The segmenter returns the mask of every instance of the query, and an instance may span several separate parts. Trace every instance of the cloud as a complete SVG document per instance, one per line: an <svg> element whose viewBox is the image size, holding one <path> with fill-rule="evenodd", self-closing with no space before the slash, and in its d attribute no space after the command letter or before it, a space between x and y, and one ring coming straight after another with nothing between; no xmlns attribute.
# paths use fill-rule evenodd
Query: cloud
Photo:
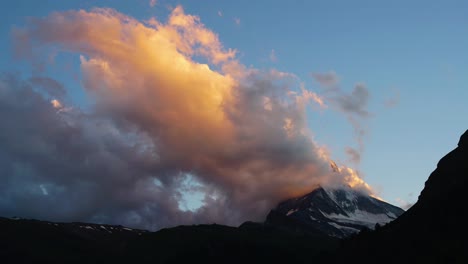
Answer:
<svg viewBox="0 0 468 264"><path fill-rule="evenodd" d="M234 21L236 25L240 25L241 21L240 18L235 17L234 20Z"/></svg>
<svg viewBox="0 0 468 264"><path fill-rule="evenodd" d="M349 160L355 164L359 164L361 160L361 156L360 152L351 147L346 147L345 149L345 153L348 155L349 159Z"/></svg>
<svg viewBox="0 0 468 264"><path fill-rule="evenodd" d="M319 184L348 185L366 192L373 191L353 170L341 165L332 170L327 149L314 142L307 125L306 106L309 101L325 106L322 98L304 87L293 74L276 71L263 71L246 67L234 58L237 51L224 48L217 35L202 24L199 17L186 14L180 5L172 11L166 23L153 19L144 23L111 9L99 9L51 13L48 17L31 19L26 26L14 31L22 55L34 60L51 46L75 55L81 66L82 87L93 100L93 106L83 111L67 103L66 95L55 91L61 85L52 79L25 81L16 76L7 75L0 79L0 119L4 128L0 132L0 214L64 221L87 221L111 223L154 229L181 224L208 223L212 222L235 225L247 220L262 220L268 211L281 200L309 192ZM201 206L196 210L182 210L186 193L202 193ZM62 98L52 98L49 94L61 94ZM207 64L194 60L203 57ZM55 210L48 210L53 203ZM355 96L363 96L359 90Z"/></svg>
<svg viewBox="0 0 468 264"><path fill-rule="evenodd" d="M367 109L368 104L369 94L367 87L362 83L357 83L354 87L351 94L338 94L334 99L335 102L342 111L351 115L365 118L370 116L370 114Z"/></svg>
<svg viewBox="0 0 468 264"><path fill-rule="evenodd" d="M322 109L328 108L327 107L327 106L324 100L324 99L314 92L307 90L302 84L301 87L301 93L299 94L295 92L291 92L288 94L293 95L296 97L296 103L300 106L305 107L305 105L312 101Z"/></svg>
<svg viewBox="0 0 468 264"><path fill-rule="evenodd" d="M157 0L150 0L149 3L150 7L154 7L157 3Z"/></svg>
<svg viewBox="0 0 468 264"><path fill-rule="evenodd" d="M334 86L338 84L340 79L339 78L337 74L333 71L328 71L330 72L322 73L312 73L312 77L321 85L329 88Z"/></svg>
<svg viewBox="0 0 468 264"><path fill-rule="evenodd" d="M223 15L222 11L218 10L217 14L218 14L219 17L222 17Z"/></svg>
<svg viewBox="0 0 468 264"><path fill-rule="evenodd" d="M368 109L368 104L370 95L368 89L364 83L359 83L355 84L351 92L348 93L340 88L339 83L339 76L333 71L326 73L312 73L312 77L321 85L324 99L332 105L345 116L353 127L357 145L358 145L357 149L349 147L345 148L345 152L350 156L351 161L357 163L360 159L365 148L364 143L364 138L368 133L366 122L372 115Z"/></svg>

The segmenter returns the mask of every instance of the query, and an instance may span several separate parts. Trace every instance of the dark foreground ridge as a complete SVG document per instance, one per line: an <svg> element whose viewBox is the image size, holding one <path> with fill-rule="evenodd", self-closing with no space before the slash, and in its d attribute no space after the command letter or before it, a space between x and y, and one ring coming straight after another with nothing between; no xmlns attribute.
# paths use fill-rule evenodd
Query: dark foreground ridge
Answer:
<svg viewBox="0 0 468 264"><path fill-rule="evenodd" d="M278 207L269 217L275 220L262 223L246 222L238 228L216 225L181 226L152 232L116 226L81 223L55 223L33 220L0 218L0 263L188 263L279 263L459 263L468 263L468 248L465 216L468 200L465 193L468 174L468 131L461 137L458 147L440 160L435 171L431 174L416 204L394 221L373 231L364 231L343 241L326 233L319 227L305 224L300 213L295 217L288 217L302 204L293 202L294 210ZM376 213L384 213L389 216L399 211L389 205L383 205Z"/></svg>
<svg viewBox="0 0 468 264"><path fill-rule="evenodd" d="M14 219L0 218L0 255L1 263L155 263L273 263L279 261L286 263L309 263L310 257L321 254L325 254L328 250L337 248L340 240L319 234L315 234L299 231L281 230L273 226L255 223L246 223L237 228L219 225L180 226L153 232L125 228L120 226L98 225L82 223L55 223L33 220Z"/></svg>
<svg viewBox="0 0 468 264"><path fill-rule="evenodd" d="M467 183L468 175L468 129L461 137L457 148L450 152L438 162L436 170L432 173L426 182L425 187L421 193L416 204L396 220L374 232L362 233L353 239L346 241L341 249L340 254L336 254L338 260L358 259L362 262L369 263L373 262L394 263L402 262L409 263L468 263L468 246L466 214L468 207Z"/></svg>

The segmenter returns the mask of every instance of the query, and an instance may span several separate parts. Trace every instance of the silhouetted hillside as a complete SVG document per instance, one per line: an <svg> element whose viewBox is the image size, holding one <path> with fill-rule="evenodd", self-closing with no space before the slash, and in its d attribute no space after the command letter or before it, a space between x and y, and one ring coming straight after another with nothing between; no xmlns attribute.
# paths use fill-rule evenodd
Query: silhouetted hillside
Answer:
<svg viewBox="0 0 468 264"><path fill-rule="evenodd" d="M461 137L457 148L452 151L440 160L436 169L427 180L416 204L395 221L381 228L375 232L365 232L350 240L345 242L340 253L338 260L355 259L369 263L374 262L377 258L379 262L392 263L402 262L413 263L468 263L468 243L466 228L466 214L468 207L467 184L468 172L468 130Z"/></svg>
<svg viewBox="0 0 468 264"><path fill-rule="evenodd" d="M276 227L257 223L247 222L238 228L219 225L182 226L151 232L116 226L81 223L55 223L33 220L0 218L0 255L1 263L155 263L225 263L254 262L259 263L279 261L301 263L308 263L311 257L337 248L340 240L319 234L313 234L280 229Z"/></svg>

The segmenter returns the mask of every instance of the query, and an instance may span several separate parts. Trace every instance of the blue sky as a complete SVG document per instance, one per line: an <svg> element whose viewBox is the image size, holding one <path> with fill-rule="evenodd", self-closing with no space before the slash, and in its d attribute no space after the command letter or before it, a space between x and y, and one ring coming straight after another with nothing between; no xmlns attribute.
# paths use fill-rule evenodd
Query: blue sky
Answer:
<svg viewBox="0 0 468 264"><path fill-rule="evenodd" d="M5 2L0 12L1 53L0 71L18 71L28 75L31 70L25 63L14 59L11 51L10 32L14 25L22 26L28 17L45 16L51 12L72 9L89 9L93 7L110 7L143 21L153 16L164 21L171 7L182 5L186 13L198 15L206 27L216 32L224 47L238 50L238 59L245 65L261 69L273 68L297 75L307 88L313 91L319 91L319 85L312 77L312 73L336 72L340 79L340 87L347 92L358 82L365 83L370 93L369 109L371 116L366 122L367 132L362 160L358 168L365 180L380 192L380 196L389 202L401 205L398 199L411 203L415 202L428 176L435 168L438 160L456 146L459 136L467 129L468 119L468 22L466 1L247 1L158 1L152 8L147 0L120 1L33 1L18 0ZM344 146L356 146L352 127L342 115L332 111L309 111L308 122L317 142L327 145L331 150L333 159L345 162ZM64 77L58 77L63 83L68 83L78 91L71 92L78 104L86 105L85 98L76 84ZM395 104L390 107L385 103L392 99Z"/></svg>

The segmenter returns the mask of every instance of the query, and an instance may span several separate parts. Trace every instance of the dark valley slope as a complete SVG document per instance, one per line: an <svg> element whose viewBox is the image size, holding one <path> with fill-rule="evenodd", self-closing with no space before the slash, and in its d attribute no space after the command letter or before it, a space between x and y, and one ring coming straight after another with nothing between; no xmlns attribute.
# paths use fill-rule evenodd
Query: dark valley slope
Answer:
<svg viewBox="0 0 468 264"><path fill-rule="evenodd" d="M174 228L164 229L157 232L149 232L117 226L89 224L85 223L55 223L33 220L0 218L0 263L241 263L277 263L278 261L286 263L310 263L310 258L320 254L325 254L329 250L338 248L339 240L318 233L314 234L303 232L292 232L278 229L274 226L259 224L247 223L238 228L219 225L179 226Z"/></svg>
<svg viewBox="0 0 468 264"><path fill-rule="evenodd" d="M385 263L468 263L467 213L468 205L467 183L468 179L468 130L461 137L457 148L450 152L438 162L436 170L429 177L416 203L398 219L374 232L365 232L352 239L345 242L339 254L333 255L338 257L335 262L340 262L350 259L359 259L361 263L372 263L376 260Z"/></svg>

